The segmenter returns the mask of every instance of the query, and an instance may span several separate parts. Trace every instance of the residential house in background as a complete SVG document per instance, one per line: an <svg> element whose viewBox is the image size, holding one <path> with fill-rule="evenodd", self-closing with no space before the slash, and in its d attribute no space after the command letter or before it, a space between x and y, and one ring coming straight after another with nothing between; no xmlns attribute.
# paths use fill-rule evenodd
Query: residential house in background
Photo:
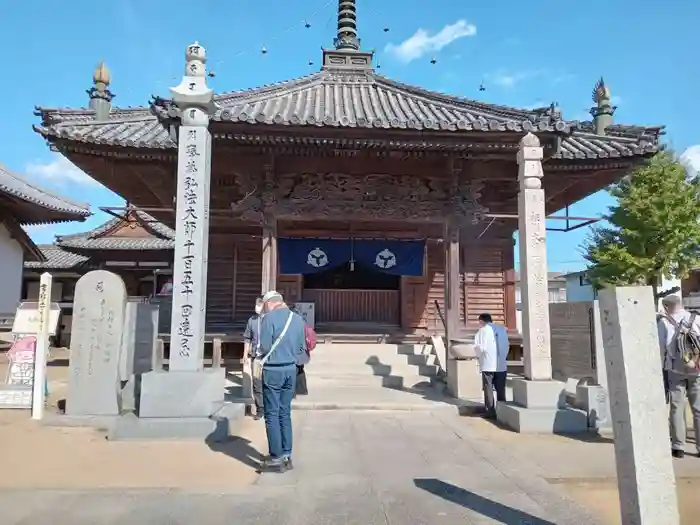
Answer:
<svg viewBox="0 0 700 525"><path fill-rule="evenodd" d="M592 285L587 276L587 270L565 274L567 301L572 302L594 301L598 299L598 291ZM670 290L677 287L679 289L672 294L683 298L686 306L700 307L700 276L693 278L692 274L690 278L682 280L661 278L661 283L659 288L659 292ZM687 296L692 295L691 290L696 290L697 297L693 298ZM657 309L661 308L660 299L658 300Z"/></svg>
<svg viewBox="0 0 700 525"><path fill-rule="evenodd" d="M548 272L548 283L549 303L567 302L567 291L566 282L561 272ZM522 310L521 295L520 274L518 271L516 274L515 292L516 310L516 316L517 328L520 333L522 333Z"/></svg>
<svg viewBox="0 0 700 525"><path fill-rule="evenodd" d="M24 261L41 263L45 262L45 256L24 230L23 226L50 224L71 221L82 221L91 214L88 205L74 202L51 193L34 185L0 165L0 273L3 279L2 284L3 288L0 297L0 330L5 330L11 327L15 311L21 300L22 278Z"/></svg>
<svg viewBox="0 0 700 525"><path fill-rule="evenodd" d="M565 282L567 302L573 302L590 301L598 299L598 292L592 285L588 279L586 270L564 274L562 276Z"/></svg>

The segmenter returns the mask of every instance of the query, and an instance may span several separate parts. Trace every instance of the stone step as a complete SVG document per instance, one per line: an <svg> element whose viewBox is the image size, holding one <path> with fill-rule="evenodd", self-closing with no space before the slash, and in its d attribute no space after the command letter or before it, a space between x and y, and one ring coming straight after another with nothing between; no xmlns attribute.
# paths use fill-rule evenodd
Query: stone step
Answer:
<svg viewBox="0 0 700 525"><path fill-rule="evenodd" d="M292 402L293 410L343 410L362 411L366 410L389 411L432 411L445 410L457 413L463 402L449 397L444 394L440 386L423 388L418 391L389 388L382 388L358 386L328 387L310 387L309 396L299 396Z"/></svg>
<svg viewBox="0 0 700 525"><path fill-rule="evenodd" d="M358 386L373 387L379 389L378 387L391 388L412 388L418 385L434 385L442 382L435 377L428 377L415 374L402 376L398 375L388 375L384 376L376 375L337 374L327 375L320 375L307 373L307 381L309 388L328 387L337 387Z"/></svg>
<svg viewBox="0 0 700 525"><path fill-rule="evenodd" d="M426 336L422 335L395 333L333 333L321 331L317 331L317 339L319 343L331 343L335 344L354 343L362 344L393 343L409 343L421 343L427 340Z"/></svg>
<svg viewBox="0 0 700 525"><path fill-rule="evenodd" d="M315 366L325 366L329 365L348 366L362 365L369 366L413 366L436 365L436 355L411 355L399 354L382 356L370 355L353 355L347 354L331 355L327 353L317 355L312 352L311 361Z"/></svg>
<svg viewBox="0 0 700 525"><path fill-rule="evenodd" d="M330 344L320 343L313 351L314 355L324 354L339 355L343 354L358 355L419 355L432 353L432 346L427 344L407 344L403 345L395 344L367 344L363 345L349 344Z"/></svg>
<svg viewBox="0 0 700 525"><path fill-rule="evenodd" d="M432 377L438 374L438 367L435 365L410 365L406 363L388 364L344 363L320 363L313 361L306 368L307 374L322 375L332 375L336 374L347 375L375 375L379 376L396 375L419 375Z"/></svg>

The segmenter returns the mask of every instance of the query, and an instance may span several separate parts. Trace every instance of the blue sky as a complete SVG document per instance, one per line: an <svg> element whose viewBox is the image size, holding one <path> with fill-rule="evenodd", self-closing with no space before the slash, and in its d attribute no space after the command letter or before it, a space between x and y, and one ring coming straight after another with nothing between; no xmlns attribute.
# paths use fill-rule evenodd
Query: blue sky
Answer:
<svg viewBox="0 0 700 525"><path fill-rule="evenodd" d="M364 49L376 49L382 74L408 83L489 102L524 107L559 102L566 118L583 119L592 104L591 93L596 79L603 74L618 106L615 122L668 125L665 139L679 154L694 146L686 157L700 167L700 70L697 66L697 22L700 18L700 1L671 0L661 3L648 0L550 0L479 2L451 0L358 0L359 30ZM151 94L165 94L182 76L185 46L196 39L207 48L210 67L217 75L210 83L217 92L252 87L317 71L321 45L331 47L334 34L336 1L319 0L284 2L280 0L199 0L195 3L123 0L105 4L92 1L0 0L0 31L6 44L4 60L5 81L0 86L0 99L5 103L0 121L0 162L46 187L97 207L121 204L121 200L51 152L30 127L39 121L33 114L34 106L85 106L95 64L104 59L112 73L112 88L119 106L146 105ZM579 270L583 265L578 248L586 234L584 229L569 234L553 233L548 237L551 270ZM570 207L571 215L600 215L610 200L600 193ZM37 242L50 242L55 234L84 230L85 223L29 229ZM101 223L107 216L97 213L87 227ZM486 91L477 90L483 81Z"/></svg>

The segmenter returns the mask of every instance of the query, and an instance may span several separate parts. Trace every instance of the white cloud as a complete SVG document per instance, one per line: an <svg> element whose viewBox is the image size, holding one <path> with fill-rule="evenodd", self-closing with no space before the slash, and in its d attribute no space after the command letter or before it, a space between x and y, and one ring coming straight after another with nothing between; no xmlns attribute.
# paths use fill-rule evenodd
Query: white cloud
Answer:
<svg viewBox="0 0 700 525"><path fill-rule="evenodd" d="M686 149L681 155L679 159L681 163L686 169L690 175L695 175L700 174L700 145L695 145Z"/></svg>
<svg viewBox="0 0 700 525"><path fill-rule="evenodd" d="M98 185L99 183L89 176L60 154L54 154L51 161L46 163L36 162L29 163L26 168L27 173L33 180L44 182L49 182L58 185L76 184L87 185Z"/></svg>
<svg viewBox="0 0 700 525"><path fill-rule="evenodd" d="M476 26L467 22L466 20L462 19L454 23L446 25L438 32L431 36L425 29L420 28L409 38L403 42L397 45L390 43L386 46L385 51L391 54L404 63L408 63L430 52L438 52L453 42L461 38L475 36L477 31Z"/></svg>
<svg viewBox="0 0 700 525"><path fill-rule="evenodd" d="M500 70L494 73L490 73L485 76L487 82L489 83L505 89L509 89L513 88L522 81L534 76L539 72L530 71L512 72L508 72L504 70Z"/></svg>

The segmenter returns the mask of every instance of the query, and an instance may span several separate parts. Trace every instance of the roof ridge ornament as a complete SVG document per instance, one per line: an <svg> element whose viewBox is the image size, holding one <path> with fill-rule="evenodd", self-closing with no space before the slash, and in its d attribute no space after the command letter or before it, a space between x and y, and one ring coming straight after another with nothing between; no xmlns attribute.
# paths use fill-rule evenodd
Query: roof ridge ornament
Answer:
<svg viewBox="0 0 700 525"><path fill-rule="evenodd" d="M89 108L95 112L95 118L100 121L108 120L111 112L111 103L115 95L108 89L111 81L111 74L104 61L100 61L93 74L93 86L85 92L89 95Z"/></svg>
<svg viewBox="0 0 700 525"><path fill-rule="evenodd" d="M372 70L373 51L367 52L360 50L360 41L357 31L357 9L355 0L338 0L338 12L337 35L334 41L334 50L323 50L323 70L360 70L365 71Z"/></svg>
<svg viewBox="0 0 700 525"><path fill-rule="evenodd" d="M592 97L596 105L589 111L592 116L595 132L598 135L604 136L606 133L606 128L610 127L613 123L613 116L617 107L611 105L611 96L610 91L602 76L601 76L594 88Z"/></svg>
<svg viewBox="0 0 700 525"><path fill-rule="evenodd" d="M355 0L339 0L338 5L338 13L337 36L334 40L334 45L337 50L348 49L359 51L360 47L360 40L357 35L357 13Z"/></svg>

